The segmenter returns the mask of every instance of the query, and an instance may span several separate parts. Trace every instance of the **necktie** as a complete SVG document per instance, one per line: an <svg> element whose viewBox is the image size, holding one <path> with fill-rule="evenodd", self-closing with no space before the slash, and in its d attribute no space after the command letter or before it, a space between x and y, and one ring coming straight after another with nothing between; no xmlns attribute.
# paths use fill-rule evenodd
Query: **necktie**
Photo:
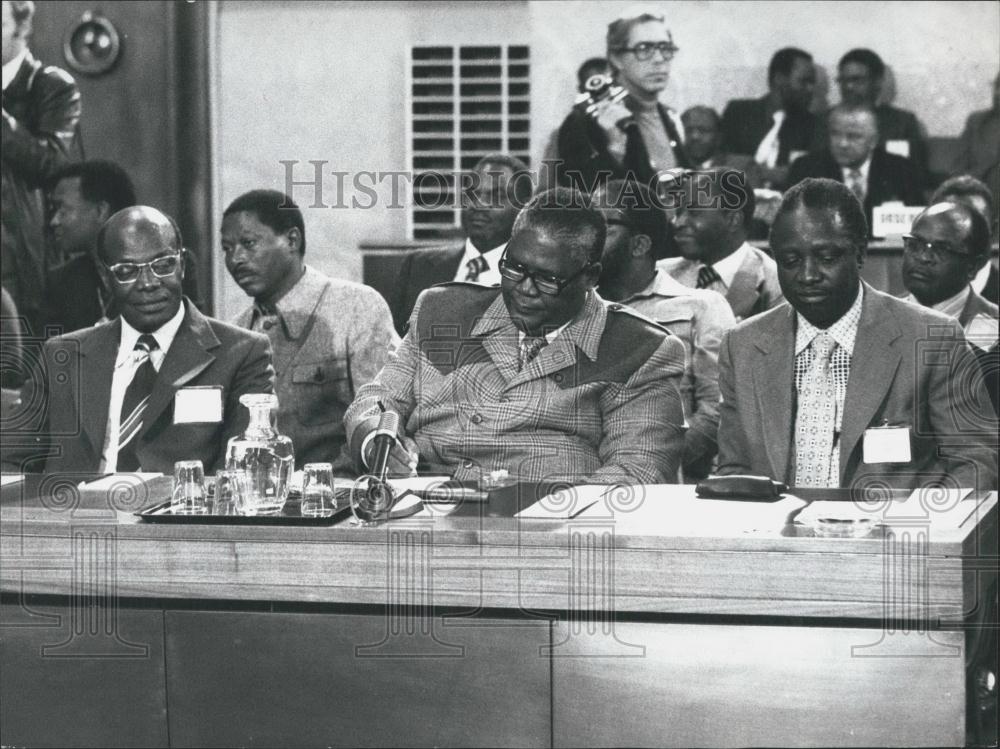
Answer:
<svg viewBox="0 0 1000 749"><path fill-rule="evenodd" d="M480 274L489 269L489 265L486 259L481 255L477 255L466 262L467 272L465 281L473 282L477 280Z"/></svg>
<svg viewBox="0 0 1000 749"><path fill-rule="evenodd" d="M778 159L780 150L779 135L785 116L784 110L778 110L773 113L773 124L771 128L765 135L758 146L754 159L756 163L772 168L776 166Z"/></svg>
<svg viewBox="0 0 1000 749"><path fill-rule="evenodd" d="M521 371L529 364L548 343L547 339L543 336L536 337L530 336L526 336L519 342L519 363L518 370Z"/></svg>
<svg viewBox="0 0 1000 749"><path fill-rule="evenodd" d="M866 187L865 180L860 170L856 169L849 169L847 176L847 185L857 198L860 203L864 204L866 193Z"/></svg>
<svg viewBox="0 0 1000 749"><path fill-rule="evenodd" d="M710 288L714 283L723 281L717 272L712 266L706 265L702 265L698 272L696 288L701 289Z"/></svg>
<svg viewBox="0 0 1000 749"><path fill-rule="evenodd" d="M141 360L125 393L122 405L119 428L117 470L121 472L136 471L141 468L135 451L136 437L143 425L143 413L148 403L157 374L150 357L150 352L159 348L153 335L143 334L137 341L134 350L136 361Z"/></svg>
<svg viewBox="0 0 1000 749"><path fill-rule="evenodd" d="M835 487L839 485L839 457L833 454L836 423L836 395L835 384L830 367L831 356L837 342L825 332L821 332L811 343L814 358L805 376L799 396L796 418L795 445L795 485L801 487Z"/></svg>

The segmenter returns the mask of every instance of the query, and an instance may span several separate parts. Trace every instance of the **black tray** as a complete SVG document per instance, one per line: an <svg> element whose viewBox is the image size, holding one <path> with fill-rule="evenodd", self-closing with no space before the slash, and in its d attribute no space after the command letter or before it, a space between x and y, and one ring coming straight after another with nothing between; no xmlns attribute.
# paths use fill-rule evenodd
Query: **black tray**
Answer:
<svg viewBox="0 0 1000 749"><path fill-rule="evenodd" d="M350 505L339 507L330 517L305 517L298 514L300 510L299 502L287 502L281 514L251 516L196 514L174 514L169 512L170 500L133 514L145 521L157 523L231 525L272 525L295 526L326 526L331 525L351 515Z"/></svg>

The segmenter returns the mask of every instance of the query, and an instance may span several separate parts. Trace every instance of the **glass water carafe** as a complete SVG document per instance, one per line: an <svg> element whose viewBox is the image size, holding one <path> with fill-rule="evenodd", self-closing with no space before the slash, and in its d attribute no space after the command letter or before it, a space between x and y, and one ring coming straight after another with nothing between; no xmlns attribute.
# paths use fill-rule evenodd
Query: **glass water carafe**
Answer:
<svg viewBox="0 0 1000 749"><path fill-rule="evenodd" d="M247 514L267 515L281 513L289 492L289 484L294 465L293 445L290 438L279 434L272 425L271 414L277 407L277 396L269 394L246 394L240 397L240 403L250 410L250 421L243 435L231 438L227 444L226 465L227 469L243 469L246 474L248 495L246 505Z"/></svg>

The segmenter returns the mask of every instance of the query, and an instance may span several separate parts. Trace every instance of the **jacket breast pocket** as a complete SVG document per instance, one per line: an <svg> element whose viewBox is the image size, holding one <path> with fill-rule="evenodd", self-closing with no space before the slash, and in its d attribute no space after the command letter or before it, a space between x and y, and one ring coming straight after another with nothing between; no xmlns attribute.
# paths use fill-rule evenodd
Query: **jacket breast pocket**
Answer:
<svg viewBox="0 0 1000 749"><path fill-rule="evenodd" d="M348 360L340 358L333 358L295 365L291 372L290 401L287 405L288 410L295 412L300 423L310 426L341 419L354 394L350 379Z"/></svg>

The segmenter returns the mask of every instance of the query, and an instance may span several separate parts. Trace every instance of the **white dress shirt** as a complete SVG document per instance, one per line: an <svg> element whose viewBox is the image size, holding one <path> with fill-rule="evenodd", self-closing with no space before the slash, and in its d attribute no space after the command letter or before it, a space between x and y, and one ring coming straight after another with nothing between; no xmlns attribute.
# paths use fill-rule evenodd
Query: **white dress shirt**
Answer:
<svg viewBox="0 0 1000 749"><path fill-rule="evenodd" d="M2 66L2 89L5 91L12 82L20 68L28 52L28 48L24 47L21 52L8 62Z"/></svg>
<svg viewBox="0 0 1000 749"><path fill-rule="evenodd" d="M476 282L487 285L500 285L501 279L498 263L506 248L507 242L482 254L470 241L466 239L464 252L453 280L458 281L464 281L468 273L467 263L474 258L482 255L489 267L479 275Z"/></svg>
<svg viewBox="0 0 1000 749"><path fill-rule="evenodd" d="M141 357L135 356L135 345L142 334L121 318L121 337L111 384L111 391L105 437L99 471L103 473L111 473L117 471L119 422L122 405L126 391L142 361ZM174 316L160 328L152 333L159 347L150 353L150 361L157 372L184 319L185 307L183 302Z"/></svg>
<svg viewBox="0 0 1000 749"><path fill-rule="evenodd" d="M982 295L984 289L988 281L992 265L992 262L987 262L977 273L971 282L971 286L976 293Z"/></svg>
<svg viewBox="0 0 1000 749"><path fill-rule="evenodd" d="M963 312L971 291L971 285L965 285L957 294L950 298L941 301L930 306L931 309L947 315L957 320ZM921 307L920 301L912 294L905 296L905 300Z"/></svg>
<svg viewBox="0 0 1000 749"><path fill-rule="evenodd" d="M724 286L723 294L730 288L737 273L751 251L751 246L745 242L728 256L716 262L712 266L721 279Z"/></svg>

